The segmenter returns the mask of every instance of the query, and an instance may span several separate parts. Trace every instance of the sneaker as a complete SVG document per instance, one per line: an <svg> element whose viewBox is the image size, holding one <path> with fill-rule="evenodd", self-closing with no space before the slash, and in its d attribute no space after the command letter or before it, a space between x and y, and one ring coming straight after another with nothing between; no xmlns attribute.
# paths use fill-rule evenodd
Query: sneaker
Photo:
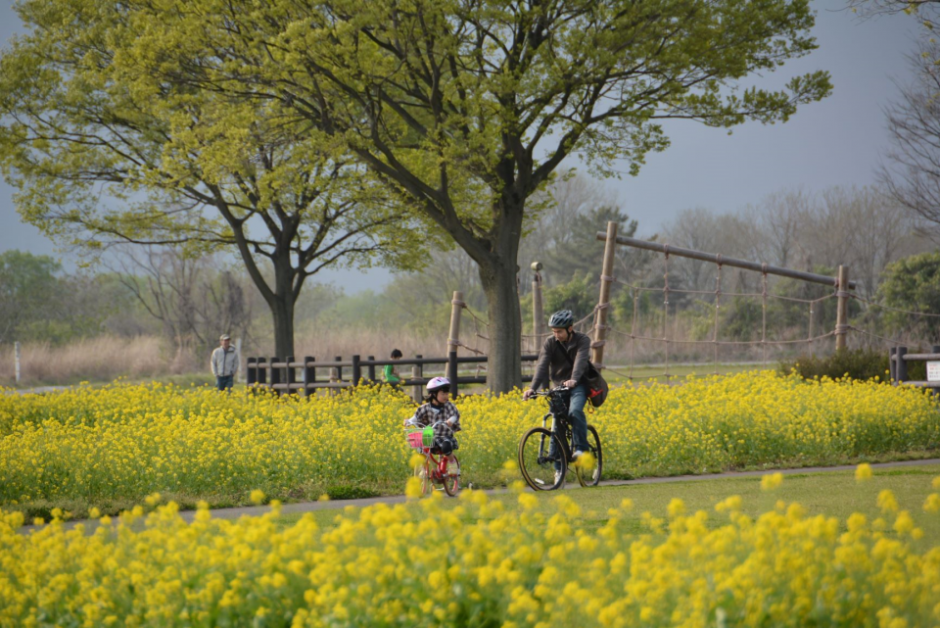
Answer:
<svg viewBox="0 0 940 628"><path fill-rule="evenodd" d="M577 450L577 449L573 452L572 457L572 459L576 461L577 460L585 453L581 450Z"/></svg>
<svg viewBox="0 0 940 628"><path fill-rule="evenodd" d="M560 470L556 470L554 475L555 483L556 485L563 481L563 475L561 471Z"/></svg>

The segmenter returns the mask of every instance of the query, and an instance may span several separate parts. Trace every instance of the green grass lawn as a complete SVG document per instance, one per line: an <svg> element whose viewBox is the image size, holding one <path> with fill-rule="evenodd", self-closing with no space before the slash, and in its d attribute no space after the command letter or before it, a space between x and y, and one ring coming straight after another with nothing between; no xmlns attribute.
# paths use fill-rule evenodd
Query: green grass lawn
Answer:
<svg viewBox="0 0 940 628"><path fill-rule="evenodd" d="M668 369L670 375L669 382L674 383L683 381L691 375L702 377L718 374L728 375L755 370L777 370L779 362L761 363L712 363L704 362L697 364L671 364ZM635 365L632 371L633 383L642 384L651 380L661 383L666 383L665 370L664 365ZM613 365L608 369L604 371L604 376L610 385L621 385L630 382L627 376L631 375L629 366L621 366Z"/></svg>
<svg viewBox="0 0 940 628"><path fill-rule="evenodd" d="M743 512L753 517L774 509L778 499L787 503L798 502L807 510L807 516L822 515L837 517L845 528L845 521L850 514L858 512L873 520L881 515L876 503L878 494L887 488L893 492L901 509L909 511L916 524L924 530L924 538L919 542L928 547L940 545L940 513L924 513L923 504L928 495L938 489L931 489L931 479L940 476L940 465L934 464L875 470L871 480L857 482L852 471L825 472L785 475L782 485L771 491L761 491L761 477L744 477L611 486L583 489L569 483L564 491L536 493L542 509L547 513L555 508L553 500L558 494L563 494L577 502L582 509L584 525L589 528L598 527L606 521L608 509L620 505L624 499L631 499L634 505L627 523L639 533L645 531L642 521L643 513L650 512L654 517L667 518L667 505L675 498L684 500L688 514L702 509L709 513L709 526L717 527L727 522L727 515L715 511L715 505L729 496L737 495L742 498ZM312 514L321 526L332 526L342 510L316 510ZM496 493L492 499L504 502L508 508L516 508L517 496L510 492ZM291 514L279 519L286 526L303 515ZM347 513L355 513L359 508L347 507ZM449 504L456 505L458 500L444 500Z"/></svg>

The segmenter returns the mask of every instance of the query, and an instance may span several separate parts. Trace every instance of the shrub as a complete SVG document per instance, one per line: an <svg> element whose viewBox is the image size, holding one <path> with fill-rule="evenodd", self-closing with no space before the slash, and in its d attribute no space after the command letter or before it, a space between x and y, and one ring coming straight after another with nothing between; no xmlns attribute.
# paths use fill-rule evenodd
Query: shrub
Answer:
<svg viewBox="0 0 940 628"><path fill-rule="evenodd" d="M828 377L834 379L846 377L859 380L887 379L889 370L888 351L883 349L860 348L851 350L847 349L837 351L831 355L822 357L801 355L794 361L782 361L779 368L781 373L786 374L795 372L805 379ZM926 379L924 362L909 362L908 367L908 380L921 380Z"/></svg>

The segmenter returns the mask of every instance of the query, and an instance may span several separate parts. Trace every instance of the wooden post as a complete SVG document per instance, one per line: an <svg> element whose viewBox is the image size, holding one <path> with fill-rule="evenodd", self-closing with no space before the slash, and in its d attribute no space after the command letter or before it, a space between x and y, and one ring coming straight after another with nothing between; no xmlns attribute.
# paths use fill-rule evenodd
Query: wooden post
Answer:
<svg viewBox="0 0 940 628"><path fill-rule="evenodd" d="M896 359L897 363L896 368L897 382L902 383L908 380L908 375L907 362L903 359L907 352L907 346L898 346L896 352Z"/></svg>
<svg viewBox="0 0 940 628"><path fill-rule="evenodd" d="M849 270L847 266L840 265L838 270L837 285L837 318L835 331L836 341L836 351L846 349L846 339L848 327Z"/></svg>
<svg viewBox="0 0 940 628"><path fill-rule="evenodd" d="M413 400L417 403L421 403L423 399L422 389L424 385L418 384L413 387L412 394ZM413 379L418 379L423 377L423 366L419 364L412 365L412 375ZM418 359L422 359L423 356L420 353L415 356Z"/></svg>
<svg viewBox="0 0 940 628"><path fill-rule="evenodd" d="M458 370L457 351L453 350L448 354L447 376L450 381L450 391L452 396L456 397L458 393Z"/></svg>
<svg viewBox="0 0 940 628"><path fill-rule="evenodd" d="M361 378L361 367L360 363L361 361L360 355L352 355L352 384L354 387L359 385Z"/></svg>
<svg viewBox="0 0 940 628"><path fill-rule="evenodd" d="M242 342L241 338L236 338L235 342L236 354L238 358L239 362L239 367L236 371L235 376L233 379L233 382L237 382L238 375L241 371L242 349Z"/></svg>
<svg viewBox="0 0 940 628"><path fill-rule="evenodd" d="M257 360L257 383L262 386L267 386L267 370L266 359L260 356Z"/></svg>
<svg viewBox="0 0 940 628"><path fill-rule="evenodd" d="M342 367L338 366L333 366L331 371L330 383L336 383L342 381ZM334 361L338 362L342 361L342 356L334 356ZM336 394L338 388L331 388L330 390L331 394Z"/></svg>
<svg viewBox="0 0 940 628"><path fill-rule="evenodd" d="M309 366L309 364L315 362L315 356L304 356L304 365L302 373L304 389L304 395L309 396L314 389L310 388L310 384L314 383L316 379L316 372L315 367Z"/></svg>
<svg viewBox="0 0 940 628"><path fill-rule="evenodd" d="M539 271L544 267L540 262L536 261L531 264L531 267L534 272L532 284L533 304L533 332L536 337L534 352L538 352L542 345L542 337L545 332L545 324L542 300L542 279Z"/></svg>
<svg viewBox="0 0 940 628"><path fill-rule="evenodd" d="M280 360L276 357L271 357L269 362L270 378L270 382L272 389L277 395L281 393L272 387L277 384L281 383L280 378L281 374L279 370L272 365Z"/></svg>
<svg viewBox="0 0 940 628"><path fill-rule="evenodd" d="M452 301L452 308L449 332L446 350L446 355L452 351L456 351L459 344L459 334L461 310L464 305L462 292L454 291Z"/></svg>
<svg viewBox="0 0 940 628"><path fill-rule="evenodd" d="M253 357L247 358L246 377L246 385L250 386L254 385L257 381L257 359Z"/></svg>
<svg viewBox="0 0 940 628"><path fill-rule="evenodd" d="M15 365L15 381L18 385L21 380L21 345L18 341L14 343Z"/></svg>
<svg viewBox="0 0 940 628"><path fill-rule="evenodd" d="M375 361L375 356L368 356L367 359L370 363L367 368L368 378L370 383L376 383L376 377L375 364L371 363Z"/></svg>
<svg viewBox="0 0 940 628"><path fill-rule="evenodd" d="M896 383L897 379L897 368L896 359L897 347L889 347L889 380L892 384Z"/></svg>
<svg viewBox="0 0 940 628"><path fill-rule="evenodd" d="M294 368L289 365L294 362L294 356L290 356L285 359L285 379L288 386L287 390L287 394L291 394L293 392L290 385L296 383L296 372Z"/></svg>
<svg viewBox="0 0 940 628"><path fill-rule="evenodd" d="M593 352L592 362L596 368L600 369L604 368L603 361L604 347L607 335L607 327L606 323L609 306L610 287L613 280L613 273L617 241L617 222L609 221L607 227L607 232L600 285L600 291L597 309L595 313L594 340L592 344Z"/></svg>

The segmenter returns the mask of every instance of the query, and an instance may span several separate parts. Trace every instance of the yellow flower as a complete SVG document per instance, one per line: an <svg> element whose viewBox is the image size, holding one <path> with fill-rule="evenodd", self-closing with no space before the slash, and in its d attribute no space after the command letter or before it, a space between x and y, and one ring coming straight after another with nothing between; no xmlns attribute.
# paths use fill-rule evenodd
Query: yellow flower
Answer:
<svg viewBox="0 0 940 628"><path fill-rule="evenodd" d="M667 512L670 518L675 518L685 514L686 510L685 504L683 500L677 498L673 498L669 503L667 507Z"/></svg>
<svg viewBox="0 0 940 628"><path fill-rule="evenodd" d="M420 498L422 494L421 479L413 476L407 480L405 493L408 498L415 499Z"/></svg>
<svg viewBox="0 0 940 628"><path fill-rule="evenodd" d="M879 494L877 498L877 505L883 513L893 512L897 512L899 508L898 503L892 491L888 489L884 489Z"/></svg>
<svg viewBox="0 0 940 628"><path fill-rule="evenodd" d="M856 467L855 476L856 481L861 482L869 480L872 478L872 470L870 464L866 463L861 463Z"/></svg>
<svg viewBox="0 0 940 628"><path fill-rule="evenodd" d="M778 472L778 473L763 475L761 481L761 491L772 491L781 485L783 481L783 474Z"/></svg>
<svg viewBox="0 0 940 628"><path fill-rule="evenodd" d="M250 494L250 499L253 503L257 505L261 505L264 501L266 496L265 496L264 492L259 489L253 489Z"/></svg>

